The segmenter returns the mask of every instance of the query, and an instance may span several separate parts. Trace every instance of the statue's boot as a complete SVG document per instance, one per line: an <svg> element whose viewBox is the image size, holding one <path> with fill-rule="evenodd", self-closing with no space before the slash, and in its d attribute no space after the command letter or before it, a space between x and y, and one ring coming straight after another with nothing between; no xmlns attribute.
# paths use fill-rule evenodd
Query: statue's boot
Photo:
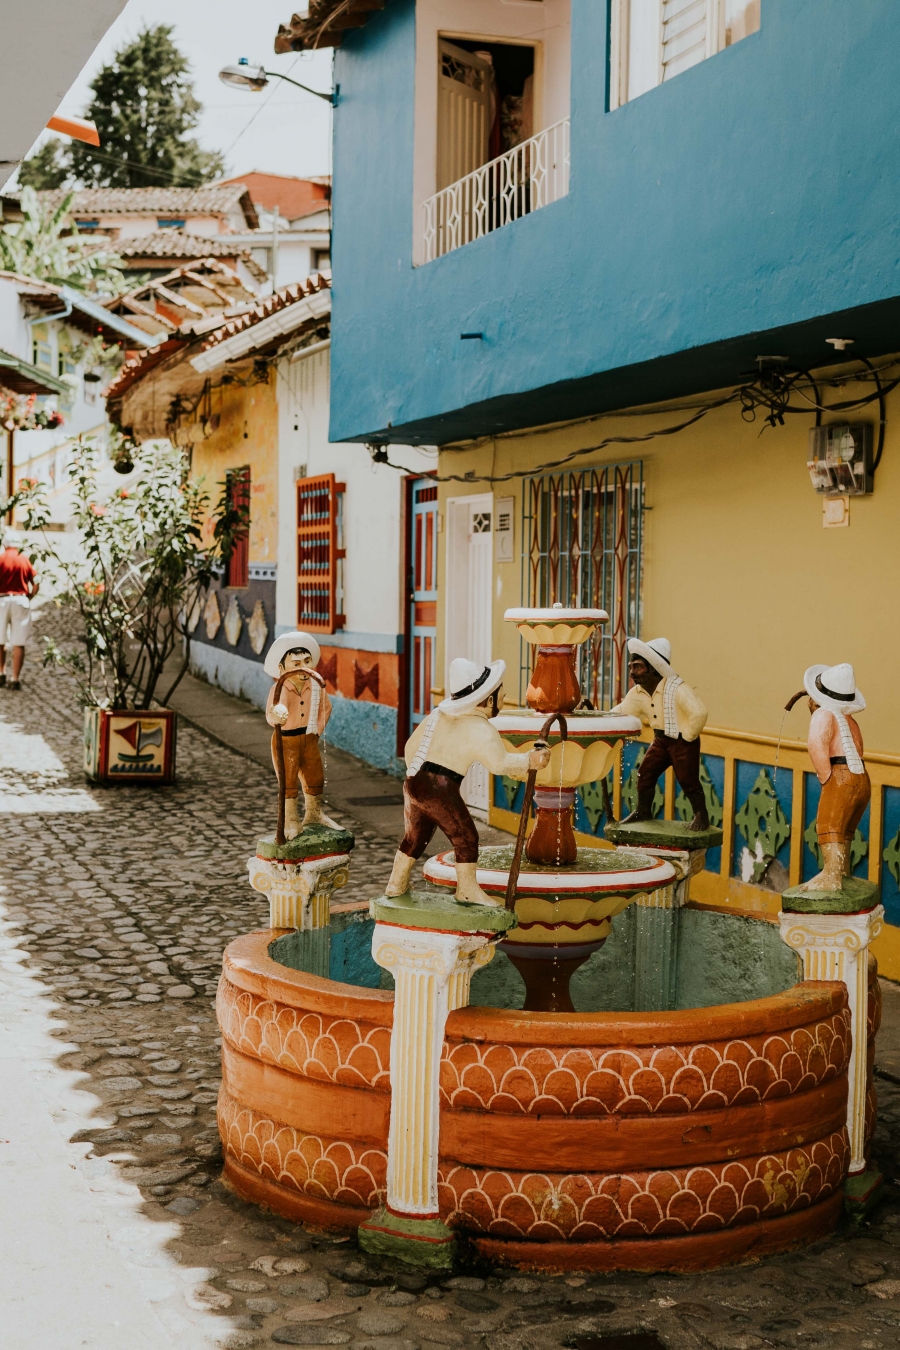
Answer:
<svg viewBox="0 0 900 1350"><path fill-rule="evenodd" d="M652 803L656 787L647 789L638 789L637 805L632 812L620 822L622 825L652 819Z"/></svg>
<svg viewBox="0 0 900 1350"><path fill-rule="evenodd" d="M850 846L846 843L825 842L820 845L824 863L822 871L805 883L804 889L808 891L824 891L841 892L843 878L849 874L849 858Z"/></svg>
<svg viewBox="0 0 900 1350"><path fill-rule="evenodd" d="M694 816L688 827L691 832L707 832L711 827L705 796L702 788L689 793L685 793L691 806L694 810Z"/></svg>
<svg viewBox="0 0 900 1350"><path fill-rule="evenodd" d="M322 809L323 796L319 795L311 795L304 792L305 814L303 822L303 827L314 824L320 825L333 829L341 828L332 819L325 815Z"/></svg>
<svg viewBox="0 0 900 1350"><path fill-rule="evenodd" d="M303 828L299 817L298 806L298 801L296 797L288 797L285 801L285 840L291 840L297 837Z"/></svg>
<svg viewBox="0 0 900 1350"><path fill-rule="evenodd" d="M408 894L410 878L416 860L399 851L397 851L394 858L391 876L384 890L384 894L389 897L396 897Z"/></svg>
<svg viewBox="0 0 900 1350"><path fill-rule="evenodd" d="M479 885L476 878L477 863L456 863L457 884L455 897L457 901L495 907L505 905L503 897L491 897Z"/></svg>

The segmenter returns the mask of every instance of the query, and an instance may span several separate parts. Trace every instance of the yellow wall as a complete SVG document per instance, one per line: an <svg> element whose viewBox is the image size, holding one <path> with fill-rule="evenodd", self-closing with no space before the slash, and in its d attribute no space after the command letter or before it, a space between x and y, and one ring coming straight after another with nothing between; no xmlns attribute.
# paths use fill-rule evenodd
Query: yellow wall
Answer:
<svg viewBox="0 0 900 1350"><path fill-rule="evenodd" d="M278 545L278 414L275 385L276 373L271 369L267 383L223 386L212 392L212 413L219 415L219 427L207 438L193 446L192 477L203 480L213 508L218 500L226 470L250 465L251 486L250 561L259 563L276 561Z"/></svg>
<svg viewBox="0 0 900 1350"><path fill-rule="evenodd" d="M900 562L900 391L889 396L885 449L872 497L851 499L849 528L822 528L822 498L813 492L806 467L808 431L814 416L790 416L786 427L762 430L762 419L747 425L734 405L715 411L690 430L635 446L616 446L574 461L573 468L640 458L644 465L647 510L644 519L643 636L670 638L676 669L706 700L713 725L777 736L786 699L801 687L804 668L815 662L852 661L869 706L860 722L869 749L900 754L900 701L895 694L900 658L900 627L894 623L895 581ZM498 439L469 452L443 451L439 474L534 472L539 465L618 433L631 436L681 420L685 414L668 412L606 418L579 426ZM510 665L509 694L515 695L519 637L502 619L505 607L521 603L521 478L493 485L495 496L515 496L515 563L495 564L494 611L495 654ZM441 508L448 498L490 490L489 483L443 483ZM786 721L785 735L806 737L804 709L799 705ZM877 404L859 413L825 419L877 421ZM827 399L852 398L857 385Z"/></svg>

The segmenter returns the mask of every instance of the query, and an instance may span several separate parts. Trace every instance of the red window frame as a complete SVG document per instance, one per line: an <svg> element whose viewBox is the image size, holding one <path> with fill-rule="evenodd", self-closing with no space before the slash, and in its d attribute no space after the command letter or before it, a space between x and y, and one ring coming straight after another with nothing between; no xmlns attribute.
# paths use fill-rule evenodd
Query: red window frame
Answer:
<svg viewBox="0 0 900 1350"><path fill-rule="evenodd" d="M343 543L343 496L347 485L338 482L333 473L300 479L297 483L297 624L299 629L312 632L331 633L343 628L346 622L343 610L343 563L346 553Z"/></svg>
<svg viewBox="0 0 900 1350"><path fill-rule="evenodd" d="M245 507L247 511L247 527L235 538L232 552L227 562L225 584L227 588L246 588L249 583L249 523L251 473L249 465L231 471L228 481L229 485L228 489L232 507Z"/></svg>

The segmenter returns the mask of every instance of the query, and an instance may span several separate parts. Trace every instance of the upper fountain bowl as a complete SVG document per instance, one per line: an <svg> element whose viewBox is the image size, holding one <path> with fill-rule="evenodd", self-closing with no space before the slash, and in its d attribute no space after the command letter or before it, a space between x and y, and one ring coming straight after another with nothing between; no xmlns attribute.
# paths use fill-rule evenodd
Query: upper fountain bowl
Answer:
<svg viewBox="0 0 900 1350"><path fill-rule="evenodd" d="M510 608L505 611L504 618L507 622L515 623L519 632L525 641L533 645L580 645L588 639L597 625L608 621L609 617L606 611L598 608L576 607L564 607L560 603L550 607L538 608Z"/></svg>

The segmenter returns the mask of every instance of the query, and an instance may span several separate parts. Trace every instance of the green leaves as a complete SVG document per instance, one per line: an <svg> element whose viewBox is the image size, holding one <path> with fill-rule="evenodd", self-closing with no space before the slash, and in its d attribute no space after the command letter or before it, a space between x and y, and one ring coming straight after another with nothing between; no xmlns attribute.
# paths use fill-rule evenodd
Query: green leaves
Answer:
<svg viewBox="0 0 900 1350"><path fill-rule="evenodd" d="M74 193L68 193L56 208L52 209L39 199L31 186L25 186L21 194L23 221L7 223L0 228L0 269L59 285L64 284L81 291L112 295L127 289L119 257L110 249L88 249L83 238L74 232L69 216Z"/></svg>

